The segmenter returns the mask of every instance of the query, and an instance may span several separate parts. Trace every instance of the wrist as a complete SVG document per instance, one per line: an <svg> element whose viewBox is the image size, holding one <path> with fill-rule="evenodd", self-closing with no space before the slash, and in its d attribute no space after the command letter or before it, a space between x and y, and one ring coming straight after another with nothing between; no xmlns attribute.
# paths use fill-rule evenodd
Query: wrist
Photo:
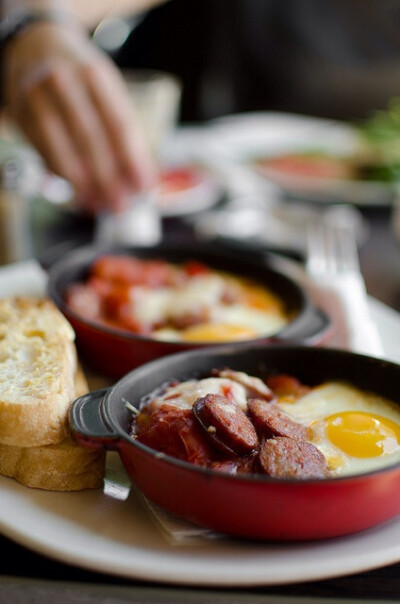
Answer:
<svg viewBox="0 0 400 604"><path fill-rule="evenodd" d="M0 22L0 50L4 50L12 41L19 38L37 24L46 23L52 23L62 25L77 26L76 20L68 13L50 8L30 8L20 7L8 12Z"/></svg>

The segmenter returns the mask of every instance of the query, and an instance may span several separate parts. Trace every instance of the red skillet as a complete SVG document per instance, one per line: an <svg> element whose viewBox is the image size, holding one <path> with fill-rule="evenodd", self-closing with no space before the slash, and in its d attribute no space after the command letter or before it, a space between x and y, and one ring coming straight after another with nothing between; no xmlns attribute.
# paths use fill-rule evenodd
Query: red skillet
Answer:
<svg viewBox="0 0 400 604"><path fill-rule="evenodd" d="M89 447L102 447L117 450L132 481L156 504L184 518L223 533L253 539L290 541L316 539L344 535L372 527L397 516L400 512L400 464L366 474L348 477L307 480L274 479L265 476L245 475L235 476L198 467L167 456L161 459L157 452L131 439L128 432L131 413L124 404L125 399L134 405L145 395L171 378L184 379L194 375L207 375L211 369L225 367L261 375L271 372L284 372L295 376L310 386L331 379L350 381L361 388L375 392L400 404L400 366L377 359L336 350L303 347L265 346L231 346L222 348L198 350L163 358L138 368L125 376L110 389L98 391L78 399L73 405L70 416L72 429L79 443Z"/></svg>

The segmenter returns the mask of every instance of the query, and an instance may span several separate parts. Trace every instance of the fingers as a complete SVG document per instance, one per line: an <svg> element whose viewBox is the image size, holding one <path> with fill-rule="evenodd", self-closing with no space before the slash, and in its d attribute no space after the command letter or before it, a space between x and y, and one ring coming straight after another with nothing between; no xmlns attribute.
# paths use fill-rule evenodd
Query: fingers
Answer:
<svg viewBox="0 0 400 604"><path fill-rule="evenodd" d="M45 159L51 169L71 182L84 202L86 209L97 213L103 209L118 211L124 208L132 191L153 185L155 172L139 131L135 132L123 87L112 67L101 59L90 63L82 63L77 65L61 64L57 69L53 66L39 78L25 86L16 110L18 120L25 133Z"/></svg>
<svg viewBox="0 0 400 604"><path fill-rule="evenodd" d="M106 62L89 65L87 73L89 89L93 103L96 107L102 119L115 153L119 159L119 163L125 177L136 188L149 188L155 184L156 178L156 172L154 163L140 127L135 121L134 113L129 103L124 85L119 73Z"/></svg>
<svg viewBox="0 0 400 604"><path fill-rule="evenodd" d="M83 170L70 139L66 132L62 122L46 96L39 87L31 91L26 109L17 116L18 121L24 132L45 159L52 170L67 179L79 190L83 190L85 186L85 179Z"/></svg>
<svg viewBox="0 0 400 604"><path fill-rule="evenodd" d="M73 74L69 71L62 73L53 72L44 84L45 91L52 104L62 118L64 125L81 163L85 167L87 184L89 184L93 196L97 196L102 204L113 207L117 207L121 193L122 172L119 165L118 156L114 151L106 129L99 114L94 107L87 89L84 73L81 77L81 85L77 85ZM82 191L87 195L89 191Z"/></svg>

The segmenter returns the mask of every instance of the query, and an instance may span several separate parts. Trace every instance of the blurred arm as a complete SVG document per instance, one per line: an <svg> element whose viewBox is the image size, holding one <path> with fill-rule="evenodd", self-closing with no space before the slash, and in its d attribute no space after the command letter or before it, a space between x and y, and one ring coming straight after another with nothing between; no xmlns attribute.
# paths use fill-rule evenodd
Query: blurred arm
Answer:
<svg viewBox="0 0 400 604"><path fill-rule="evenodd" d="M52 170L72 183L86 209L95 213L104 210L118 211L124 208L131 198L132 191L149 188L155 181L155 168L140 128L135 121L122 77L110 59L91 42L87 32L87 24L99 21L108 13L126 10L141 10L157 2L153 0L90 0L72 0L67 3L60 0L4 0L3 15L18 8L53 11L65 16L65 21L59 22L48 21L33 23L8 43L3 52L4 97L12 117Z"/></svg>

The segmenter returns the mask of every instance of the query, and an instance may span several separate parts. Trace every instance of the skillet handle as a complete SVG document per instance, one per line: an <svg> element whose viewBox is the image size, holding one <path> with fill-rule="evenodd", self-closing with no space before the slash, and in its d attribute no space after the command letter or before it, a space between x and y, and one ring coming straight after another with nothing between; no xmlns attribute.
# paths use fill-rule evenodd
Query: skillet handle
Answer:
<svg viewBox="0 0 400 604"><path fill-rule="evenodd" d="M299 321L294 323L277 335L277 340L293 343L297 343L310 346L318 345L322 345L329 339L333 332L333 324L331 320L325 312L317 307L311 306L307 311L306 315Z"/></svg>
<svg viewBox="0 0 400 604"><path fill-rule="evenodd" d="M87 448L96 449L106 448L109 449L116 449L120 436L113 428L107 420L102 409L102 402L108 390L106 387L102 389L92 392L82 396L75 400L69 412L69 421L72 432L75 439L79 444Z"/></svg>

